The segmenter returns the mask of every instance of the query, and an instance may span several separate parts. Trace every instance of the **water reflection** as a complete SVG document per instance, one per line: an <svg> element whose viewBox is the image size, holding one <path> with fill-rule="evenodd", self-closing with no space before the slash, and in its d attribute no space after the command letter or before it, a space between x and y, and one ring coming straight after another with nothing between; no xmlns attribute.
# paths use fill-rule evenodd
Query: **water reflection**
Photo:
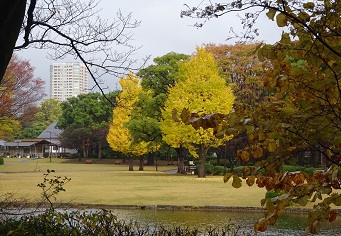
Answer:
<svg viewBox="0 0 341 236"><path fill-rule="evenodd" d="M231 222L235 223L237 225L241 226L242 231L249 232L253 235L253 223L258 219L262 217L261 213L230 212L224 211L182 211L160 210L152 210L148 209L144 210L123 210L119 209L114 211L120 219L132 219L137 221L142 225L156 226L157 225L174 226L179 226L203 229L210 226L222 227ZM258 233L257 235L263 236L280 235L289 236L303 235L307 215L291 214L289 215L285 215L280 218L275 226L270 228L264 233ZM325 224L321 227L321 231L317 236L337 236L341 235L341 220L339 216L334 222Z"/></svg>

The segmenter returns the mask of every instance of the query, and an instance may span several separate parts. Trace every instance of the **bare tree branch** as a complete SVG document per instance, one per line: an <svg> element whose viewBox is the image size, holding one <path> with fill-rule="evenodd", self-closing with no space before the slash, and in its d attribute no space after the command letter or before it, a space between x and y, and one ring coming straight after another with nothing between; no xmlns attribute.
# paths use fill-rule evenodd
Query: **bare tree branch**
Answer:
<svg viewBox="0 0 341 236"><path fill-rule="evenodd" d="M146 63L147 57L139 66L133 56L141 46L135 46L131 43L133 35L132 30L139 26L140 22L132 19L132 13L125 15L118 9L115 19L105 19L100 15L99 0L90 0L86 1L80 0L26 0L25 2L28 8L23 20L21 20L22 25L18 35L16 35L17 43L11 50L21 50L26 48L49 49L48 57L53 60L60 60L70 56L81 60L86 66L97 87L102 91L99 83L102 76L107 75L118 77L124 75L129 71L137 71ZM7 67L8 62L3 64Z"/></svg>
<svg viewBox="0 0 341 236"><path fill-rule="evenodd" d="M181 11L180 16L192 17L193 18L204 19L204 23L196 24L197 25L203 26L207 19L216 18L232 12L239 12L246 13L242 19L242 24L246 30L241 37L239 35L240 40L253 40L258 33L258 30L253 28L259 15L267 10L272 10L283 14L294 22L300 25L315 38L333 53L339 57L341 57L341 52L336 48L327 42L328 35L321 35L317 27L313 27L299 17L299 14L305 1L294 0L292 1L287 1L283 0L279 1L249 0L235 0L230 3L213 3L209 0L206 6L202 6L204 1L201 2L198 7L191 8L186 4L187 10ZM327 7L317 4L316 8L317 8L321 11L328 11ZM341 33L334 30L329 30L333 36L337 36ZM288 7L290 7L290 11L287 11Z"/></svg>

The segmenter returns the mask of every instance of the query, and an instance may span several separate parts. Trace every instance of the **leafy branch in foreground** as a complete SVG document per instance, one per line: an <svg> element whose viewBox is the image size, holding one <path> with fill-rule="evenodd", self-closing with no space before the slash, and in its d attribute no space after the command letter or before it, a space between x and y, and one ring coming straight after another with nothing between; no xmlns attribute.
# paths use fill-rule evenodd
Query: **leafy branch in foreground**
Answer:
<svg viewBox="0 0 341 236"><path fill-rule="evenodd" d="M243 168L243 173L242 179L237 174L231 173L225 174L224 179L225 183L232 179L232 186L239 189L242 185L243 178L248 186L252 186L255 184L260 188L266 187L267 191L273 190L281 195L270 199L262 199L261 203L266 209L264 217L254 224L256 231L265 231L267 226L275 224L280 216L283 215L285 208L295 203L301 206L306 206L309 201L314 202L318 201L309 214L308 221L308 226L305 233L318 233L320 228L321 223L327 221L331 222L335 220L337 213L330 205L341 206L341 194L334 191L340 189L341 169L339 165L331 165L327 171L317 171L310 177L305 171L283 172L282 163L288 161L288 157L292 158L288 149L287 152L282 152L282 161L280 156L271 156L266 159L256 162L255 166L251 166ZM173 119L178 122L181 119L183 123L190 125L197 129L201 127L205 129L212 128L220 132L230 134L230 129L227 116L220 114L212 114L199 116L196 112L190 113L188 109L183 109L179 119L176 110L173 110ZM249 159L251 155L257 159L261 158L264 149L272 150L273 146L266 145L265 147L259 146L254 146L248 149L239 152L238 157L245 161ZM263 139L260 135L258 138Z"/></svg>
<svg viewBox="0 0 341 236"><path fill-rule="evenodd" d="M56 195L60 192L65 192L64 186L67 182L71 181L71 178L67 178L66 176L63 177L59 176L55 176L52 178L49 177L50 174L55 172L54 170L50 170L48 169L44 176L43 182L36 185L42 189L42 198L48 202L50 206L50 209L54 209L53 205L53 201L56 201Z"/></svg>
<svg viewBox="0 0 341 236"><path fill-rule="evenodd" d="M216 3L210 0L205 7L202 1L198 7L190 8L182 12L182 16L194 17L205 20L234 12L245 13L242 23L245 31L241 38L245 40L253 39L255 34L254 27L259 16L263 13L271 20L276 22L278 27L283 28L283 32L279 41L273 45L261 44L254 51L258 56L259 61L270 63L264 72L264 87L267 95L253 109L241 110L235 107L235 112L227 120L229 128L224 129L230 134L235 133L246 132L249 143L247 147L239 151L237 155L246 163L253 158L256 162L255 166L245 168L243 177L249 186L256 183L258 187L265 187L269 190L284 190L285 193L278 197L277 205L271 200L264 200L263 204L267 210L265 217L255 224L255 231L264 231L268 225L274 225L287 203L296 202L302 206L306 205L309 200L314 201L319 199L319 203L315 205L309 215L306 233L318 233L320 222L334 219L336 213L330 208L340 205L340 190L341 122L341 51L340 36L341 10L339 1L288 1L237 0L227 3ZM312 151L319 154L324 172L317 172L311 177L302 171L292 173L283 171L283 165L287 163L294 164L298 159L296 154L302 150ZM239 187L238 177L233 183Z"/></svg>

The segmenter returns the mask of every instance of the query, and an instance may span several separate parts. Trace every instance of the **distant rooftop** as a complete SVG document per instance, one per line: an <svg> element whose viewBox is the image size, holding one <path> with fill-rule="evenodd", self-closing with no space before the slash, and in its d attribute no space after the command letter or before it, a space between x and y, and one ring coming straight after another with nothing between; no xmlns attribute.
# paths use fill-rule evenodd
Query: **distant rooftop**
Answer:
<svg viewBox="0 0 341 236"><path fill-rule="evenodd" d="M63 130L56 128L57 121L55 121L45 129L37 138L40 139L47 139L45 140L54 139L59 139L59 137Z"/></svg>

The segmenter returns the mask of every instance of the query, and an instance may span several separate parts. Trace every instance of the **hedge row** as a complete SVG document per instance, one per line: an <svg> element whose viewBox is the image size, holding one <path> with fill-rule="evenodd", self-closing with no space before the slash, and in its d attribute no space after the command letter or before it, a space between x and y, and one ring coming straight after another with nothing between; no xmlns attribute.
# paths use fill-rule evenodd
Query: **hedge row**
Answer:
<svg viewBox="0 0 341 236"><path fill-rule="evenodd" d="M176 235L181 236L212 235L225 235L234 236L245 235L238 226L231 224L224 227L210 227L204 230L199 230L198 228L194 228L174 226L142 226L133 221L127 222L120 220L109 210L103 210L95 212L65 211L61 212L50 209L41 214L24 216L19 219L12 218L2 221L0 219L0 235L20 236L25 235L45 236L66 235L89 236L116 235L125 236L132 236L136 235L143 236L157 236Z"/></svg>

